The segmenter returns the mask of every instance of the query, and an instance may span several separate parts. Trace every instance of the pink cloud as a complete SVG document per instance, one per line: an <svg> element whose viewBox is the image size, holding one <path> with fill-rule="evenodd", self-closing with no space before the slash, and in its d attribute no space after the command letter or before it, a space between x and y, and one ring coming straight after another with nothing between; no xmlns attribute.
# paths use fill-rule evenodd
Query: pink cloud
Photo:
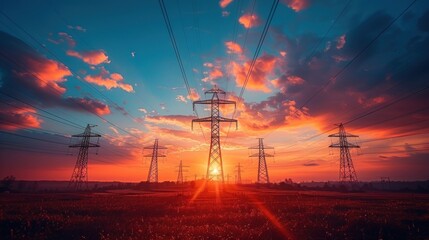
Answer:
<svg viewBox="0 0 429 240"><path fill-rule="evenodd" d="M80 59L86 63L92 65L98 65L104 63L108 63L110 62L108 58L108 57L103 50L99 50L87 51L78 52L73 50L69 50L65 53L70 56L75 57Z"/></svg>
<svg viewBox="0 0 429 240"><path fill-rule="evenodd" d="M109 90L113 88L120 88L128 92L134 92L133 87L129 84L123 83L123 79L124 80L122 75L118 73L114 73L110 74L106 69L102 67L100 73L96 75L89 75L84 78L87 82L95 84L99 86L102 86Z"/></svg>
<svg viewBox="0 0 429 240"><path fill-rule="evenodd" d="M61 32L57 34L59 35L59 36L67 42L68 46L72 48L73 47L75 47L76 43L72 36L71 36L68 34L64 32Z"/></svg>
<svg viewBox="0 0 429 240"><path fill-rule="evenodd" d="M242 48L239 44L232 41L227 41L226 43L225 41L225 46L226 46L228 50L227 52L230 53L241 54L243 53L243 49Z"/></svg>
<svg viewBox="0 0 429 240"><path fill-rule="evenodd" d="M68 25L67 27L70 29L76 30L82 32L86 32L87 30L81 26L77 25L78 26L74 26Z"/></svg>
<svg viewBox="0 0 429 240"><path fill-rule="evenodd" d="M208 62L207 62L202 65L209 68L215 67L214 66L212 63Z"/></svg>
<svg viewBox="0 0 429 240"><path fill-rule="evenodd" d="M258 58L256 61L251 74L248 81L246 88L250 90L254 90L266 92L272 91L268 88L269 80L266 78L271 74L272 74L277 62L277 58L273 56L269 55L265 55ZM231 69L232 73L235 77L237 86L243 86L250 67L251 61L249 61L241 65L235 62L231 62Z"/></svg>
<svg viewBox="0 0 429 240"><path fill-rule="evenodd" d="M0 129L9 130L15 130L27 128L40 128L43 121L35 116L36 110L32 108L28 107L21 107L17 108L6 105L0 108Z"/></svg>
<svg viewBox="0 0 429 240"><path fill-rule="evenodd" d="M287 99L283 93L277 93L276 95L268 97L267 99L260 102L245 102L243 98L239 98L234 94L228 94L228 99L231 100L236 101L237 105L237 118L239 121L239 132L243 132L247 134L250 132L268 132L283 126L288 127L293 121L294 124L304 124L308 116L307 109L297 110L296 103L295 101ZM295 123L298 119L301 123Z"/></svg>
<svg viewBox="0 0 429 240"><path fill-rule="evenodd" d="M67 67L60 63L56 61L48 59L41 59L29 58L25 59L27 67L32 71L28 72L18 72L17 74L23 77L35 80L30 84L36 84L39 89L43 89L45 91L50 91L50 87L56 90L55 91L60 93L59 95L63 94L67 90L59 84L66 81L65 77L72 75L70 71ZM38 78L34 78L35 75Z"/></svg>
<svg viewBox="0 0 429 240"><path fill-rule="evenodd" d="M109 106L99 101L84 97L86 98L67 98L70 104L78 104L88 111L89 112L95 113L99 115L106 115L111 113Z"/></svg>
<svg viewBox="0 0 429 240"><path fill-rule="evenodd" d="M220 0L219 4L221 8L226 8L229 4L233 2L233 0Z"/></svg>
<svg viewBox="0 0 429 240"><path fill-rule="evenodd" d="M176 99L177 101L187 103L187 102L186 98L182 95L177 95Z"/></svg>
<svg viewBox="0 0 429 240"><path fill-rule="evenodd" d="M308 7L309 5L309 0L283 0L283 1L288 7L292 9L296 12L298 12Z"/></svg>
<svg viewBox="0 0 429 240"><path fill-rule="evenodd" d="M224 74L221 69L221 66L217 64L218 65L215 65L211 63L204 63L204 66L211 69L210 70L209 72L208 72L206 77L201 80L204 82L209 82L220 78L224 76Z"/></svg>
<svg viewBox="0 0 429 240"><path fill-rule="evenodd" d="M200 99L200 96L196 90L197 89L191 88L190 90L190 94L186 97L192 101L195 101Z"/></svg>
<svg viewBox="0 0 429 240"><path fill-rule="evenodd" d="M343 35L339 37L337 41L337 45L336 48L338 49L342 49L344 46L346 42L346 37L344 33Z"/></svg>
<svg viewBox="0 0 429 240"><path fill-rule="evenodd" d="M261 24L260 18L255 14L245 14L239 18L239 23L243 25L246 28L250 28L258 26Z"/></svg>
<svg viewBox="0 0 429 240"><path fill-rule="evenodd" d="M288 82L292 85L300 85L304 83L305 82L304 79L298 76L288 76L287 78Z"/></svg>
<svg viewBox="0 0 429 240"><path fill-rule="evenodd" d="M194 116L178 115L167 115L163 116L147 116L145 120L150 123L161 125L169 125L179 127L185 129L190 129L191 125L191 121L195 118Z"/></svg>

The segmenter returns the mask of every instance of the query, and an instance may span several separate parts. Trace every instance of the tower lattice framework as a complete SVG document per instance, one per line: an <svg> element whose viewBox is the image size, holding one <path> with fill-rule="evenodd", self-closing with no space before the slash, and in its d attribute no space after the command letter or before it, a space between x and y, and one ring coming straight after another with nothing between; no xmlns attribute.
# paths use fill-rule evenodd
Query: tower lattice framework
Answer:
<svg viewBox="0 0 429 240"><path fill-rule="evenodd" d="M258 146L251 147L248 149L258 149L258 153L253 154L248 157L258 157L258 171L257 182L260 183L270 183L269 178L268 169L266 161L266 157L274 157L274 155L272 154L266 153L265 149L274 149L273 147L265 146L264 147L263 138L258 138Z"/></svg>
<svg viewBox="0 0 429 240"><path fill-rule="evenodd" d="M177 183L180 184L184 183L185 182L185 178L184 173L187 172L187 168L190 166L187 166L183 165L183 163L181 159L178 167L178 172Z"/></svg>
<svg viewBox="0 0 429 240"><path fill-rule="evenodd" d="M179 166L177 181L178 184L182 184L184 181L183 174L183 170L182 161L181 159Z"/></svg>
<svg viewBox="0 0 429 240"><path fill-rule="evenodd" d="M329 147L334 148L340 148L340 163L339 180L342 182L356 182L358 181L357 177L352 160L349 148L361 148L358 145L350 143L347 138L354 137L359 137L356 135L346 133L345 129L342 123L337 126L339 126L339 133L329 135L329 137L335 137L339 138L339 142L331 144Z"/></svg>
<svg viewBox="0 0 429 240"><path fill-rule="evenodd" d="M148 174L147 181L148 182L152 182L157 183L158 181L158 158L162 157L166 157L166 155L162 154L160 154L159 150L162 149L167 149L166 147L160 146L159 147L158 139L155 139L153 146L148 146L143 148L146 149L151 149L152 151L152 153L144 156L145 157L151 157L151 160Z"/></svg>
<svg viewBox="0 0 429 240"><path fill-rule="evenodd" d="M91 133L91 128L97 126L88 124L83 133L71 136L76 137L82 138L80 143L71 145L68 147L73 148L79 148L78 156L68 187L75 190L79 190L82 189L82 185L85 185L86 188L88 188L87 181L88 183L88 152L89 148L97 148L101 146L99 144L91 143L90 140L91 137L95 137L99 138L102 135Z"/></svg>
<svg viewBox="0 0 429 240"><path fill-rule="evenodd" d="M228 100L220 99L219 96L221 94L225 95L225 92L215 86L215 87L205 92L205 94L212 94L211 99L196 101L193 102L193 108L195 112L195 105L210 105L211 109L211 115L208 117L193 119L192 122L192 129L194 123L211 122L211 138L206 177L207 180L211 180L222 181L224 184L224 175L222 159L220 137L220 123L223 122L236 123L236 129L237 127L237 120L228 118L221 117L219 109L221 105L226 105L230 104L236 107L236 102Z"/></svg>
<svg viewBox="0 0 429 240"><path fill-rule="evenodd" d="M241 171L241 166L239 162L236 167L237 176L236 179L236 184L242 184Z"/></svg>

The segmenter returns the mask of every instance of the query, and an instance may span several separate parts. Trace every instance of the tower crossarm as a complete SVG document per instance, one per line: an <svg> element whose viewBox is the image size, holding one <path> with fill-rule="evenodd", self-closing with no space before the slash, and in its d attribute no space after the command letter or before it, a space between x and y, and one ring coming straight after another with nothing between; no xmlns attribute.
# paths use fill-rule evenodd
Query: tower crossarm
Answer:
<svg viewBox="0 0 429 240"><path fill-rule="evenodd" d="M154 149L154 147L152 146L146 146L148 147L143 147L143 149ZM162 146L158 146L157 149L168 149L166 147Z"/></svg>
<svg viewBox="0 0 429 240"><path fill-rule="evenodd" d="M328 137L359 137L359 136L351 134L341 134L338 133L334 134L328 135Z"/></svg>
<svg viewBox="0 0 429 240"><path fill-rule="evenodd" d="M260 147L258 146L253 146L251 147L247 148L249 149L260 149ZM274 149L274 147L265 146L262 148L267 149Z"/></svg>
<svg viewBox="0 0 429 240"><path fill-rule="evenodd" d="M226 118L222 117L218 117L217 120L220 122L224 122L235 123L236 127L237 130L238 128L238 121L234 119Z"/></svg>
<svg viewBox="0 0 429 240"><path fill-rule="evenodd" d="M70 148L74 148L87 147L100 147L100 145L98 144L91 143L85 144L77 143L79 144L74 144L69 146Z"/></svg>
<svg viewBox="0 0 429 240"><path fill-rule="evenodd" d="M146 154L148 155L143 155L143 157L151 157L154 155L152 154ZM166 155L161 154L157 154L157 157L166 157Z"/></svg>
<svg viewBox="0 0 429 240"><path fill-rule="evenodd" d="M82 134L76 134L71 136L74 137L101 137L101 136L100 134L96 134L92 133L90 134L80 133Z"/></svg>
<svg viewBox="0 0 429 240"><path fill-rule="evenodd" d="M194 101L193 104L193 109L195 112L195 105L211 105L215 103L218 104L222 105L229 104L233 104L235 109L236 107L236 103L235 101L219 99L208 99L206 100L202 100Z"/></svg>
<svg viewBox="0 0 429 240"><path fill-rule="evenodd" d="M220 89L216 86L215 87L206 91L205 90L205 94L221 94L225 95L226 93L224 90Z"/></svg>
<svg viewBox="0 0 429 240"><path fill-rule="evenodd" d="M262 154L256 153L248 156L251 157L258 157L262 156L269 157L275 157L273 156L275 155L266 153Z"/></svg>
<svg viewBox="0 0 429 240"><path fill-rule="evenodd" d="M355 144L349 143L348 143L345 145L338 143L334 143L336 144L332 144L328 147L335 148L344 148L342 147L347 148L359 148L361 147Z"/></svg>

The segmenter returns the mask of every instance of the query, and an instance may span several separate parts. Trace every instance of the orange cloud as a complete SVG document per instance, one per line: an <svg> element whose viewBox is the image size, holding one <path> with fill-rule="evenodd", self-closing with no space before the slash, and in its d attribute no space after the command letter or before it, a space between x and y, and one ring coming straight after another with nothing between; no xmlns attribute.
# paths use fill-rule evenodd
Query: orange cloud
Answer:
<svg viewBox="0 0 429 240"><path fill-rule="evenodd" d="M308 7L309 5L309 1L307 0L283 0L283 1L288 7L292 9L296 12L298 12Z"/></svg>
<svg viewBox="0 0 429 240"><path fill-rule="evenodd" d="M336 48L339 49L343 48L346 42L346 37L344 33L343 35L339 37L337 41L337 45Z"/></svg>
<svg viewBox="0 0 429 240"><path fill-rule="evenodd" d="M221 67L220 65L216 65L216 66L211 63L204 63L204 66L210 68L211 68L209 72L205 74L208 74L208 76L202 79L203 82L207 82L215 80L220 78L224 76L223 71L222 73Z"/></svg>
<svg viewBox="0 0 429 240"><path fill-rule="evenodd" d="M98 50L88 51L78 52L73 50L69 50L65 53L67 53L67 55L78 58L82 60L86 63L92 65L98 65L104 63L108 63L110 62L108 58L108 57L103 50Z"/></svg>
<svg viewBox="0 0 429 240"><path fill-rule="evenodd" d="M253 68L250 76L247 83L246 88L250 90L254 90L266 92L272 91L267 86L269 82L267 78L269 74L272 74L278 59L273 56L269 55L264 55L256 60L255 64ZM231 62L231 69L232 73L235 77L236 82L237 86L241 87L244 83L250 67L251 61L247 61L243 66L235 62Z"/></svg>
<svg viewBox="0 0 429 240"><path fill-rule="evenodd" d="M228 51L226 51L230 54L233 53L237 54L241 54L243 53L243 49L242 48L239 44L232 41L228 41L226 42L225 43L226 48L227 46Z"/></svg>
<svg viewBox="0 0 429 240"><path fill-rule="evenodd" d="M233 2L233 0L220 0L219 4L221 8L226 8L229 4Z"/></svg>
<svg viewBox="0 0 429 240"><path fill-rule="evenodd" d="M190 90L190 94L186 97L192 101L195 101L200 99L200 95L198 93L195 88L191 88Z"/></svg>
<svg viewBox="0 0 429 240"><path fill-rule="evenodd" d="M177 101L187 103L187 102L186 98L182 95L177 95L176 99Z"/></svg>
<svg viewBox="0 0 429 240"><path fill-rule="evenodd" d="M34 114L37 111L35 109L28 107L13 108L8 106L6 107L2 106L0 109L0 129L9 130L14 130L26 128L40 128L41 126L42 120L36 117Z"/></svg>
<svg viewBox="0 0 429 240"><path fill-rule="evenodd" d="M29 58L25 61L31 70L32 68L32 73L23 72L17 73L23 77L29 77L29 79L33 79L35 75L36 77L35 82L39 88L49 91L49 88L53 88L58 92L62 94L67 90L63 87L58 84L66 81L65 77L72 75L70 71L67 67L60 63L56 61L48 59L42 59Z"/></svg>
<svg viewBox="0 0 429 240"><path fill-rule="evenodd" d="M134 92L133 87L129 84L127 84L123 83L123 77L121 74L115 73L110 74L105 68L101 68L101 70L100 74L96 75L89 75L84 78L87 82L96 84L96 85L105 87L105 88L109 90L112 88L120 88L128 92Z"/></svg>
<svg viewBox="0 0 429 240"><path fill-rule="evenodd" d="M194 116L178 115L166 115L164 116L149 116L145 118L146 122L159 125L169 125L178 127L189 130L191 127L191 120L195 118Z"/></svg>
<svg viewBox="0 0 429 240"><path fill-rule="evenodd" d="M250 28L258 26L261 24L260 18L255 14L245 14L239 18L239 23L243 25L246 28Z"/></svg>

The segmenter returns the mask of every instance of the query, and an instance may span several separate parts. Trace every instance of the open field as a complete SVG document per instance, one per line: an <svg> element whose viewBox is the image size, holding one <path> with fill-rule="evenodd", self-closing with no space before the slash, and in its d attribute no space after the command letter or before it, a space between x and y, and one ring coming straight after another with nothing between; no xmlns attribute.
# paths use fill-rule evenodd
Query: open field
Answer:
<svg viewBox="0 0 429 240"><path fill-rule="evenodd" d="M0 194L0 231L1 239L280 239L284 238L295 239L429 239L429 195L404 193L348 193L305 191L286 191L258 188L245 188L231 187L221 191L201 191L191 188L185 190L165 189L161 191L142 191L136 190L87 193L19 194Z"/></svg>

